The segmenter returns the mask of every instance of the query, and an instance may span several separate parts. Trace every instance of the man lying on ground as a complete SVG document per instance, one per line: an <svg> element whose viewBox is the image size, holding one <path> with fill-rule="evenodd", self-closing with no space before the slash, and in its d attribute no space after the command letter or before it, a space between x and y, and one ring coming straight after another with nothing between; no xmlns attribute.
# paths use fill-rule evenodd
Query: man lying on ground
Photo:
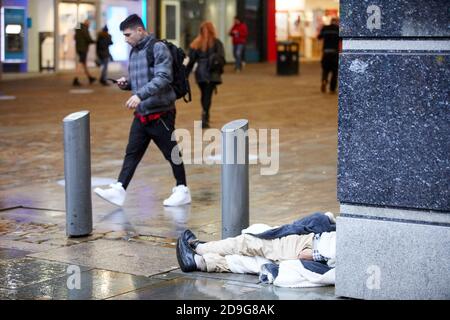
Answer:
<svg viewBox="0 0 450 320"><path fill-rule="evenodd" d="M184 231L177 242L177 258L182 271L187 272L195 271L216 272L252 273L260 274L260 280L272 283L287 266L298 266L303 271L295 270L303 278L309 278L309 282L316 282L317 275L327 275L326 284L334 283L334 269L332 274L327 273L334 268L335 256L335 232L336 228L334 215L330 212L324 213L316 213L289 224L274 228L266 227L266 231L258 233L254 232L263 225L254 225L244 230L240 236L217 241L205 242L200 242L190 230ZM295 280L293 285L286 286L305 286L303 281L301 285ZM290 264L281 264L290 260ZM292 275L288 276L292 281ZM288 273L283 273L283 277Z"/></svg>

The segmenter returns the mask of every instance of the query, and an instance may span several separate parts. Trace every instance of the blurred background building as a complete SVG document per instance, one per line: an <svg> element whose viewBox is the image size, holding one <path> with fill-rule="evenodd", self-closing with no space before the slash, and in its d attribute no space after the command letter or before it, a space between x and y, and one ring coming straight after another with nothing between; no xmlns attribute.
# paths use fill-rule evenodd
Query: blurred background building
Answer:
<svg viewBox="0 0 450 320"><path fill-rule="evenodd" d="M323 24L328 24L331 18L339 15L339 0L87 0L83 1L59 0L1 0L1 72L45 72L73 70L75 66L74 29L87 18L91 21L90 29L94 40L98 30L107 24L115 44L110 48L117 68L128 59L129 50L118 27L119 23L127 16L134 13L139 14L147 24L149 30L156 33L158 37L167 39L186 49L197 33L201 22L210 19L216 26L219 38L225 43L227 62L233 62L232 45L228 32L232 25L234 16L238 15L242 17L249 27L249 35L246 53L247 62L276 61L276 41L292 40L299 43L301 58L305 60L319 60L321 53L321 43L315 38ZM95 66L95 47L91 46L87 65Z"/></svg>

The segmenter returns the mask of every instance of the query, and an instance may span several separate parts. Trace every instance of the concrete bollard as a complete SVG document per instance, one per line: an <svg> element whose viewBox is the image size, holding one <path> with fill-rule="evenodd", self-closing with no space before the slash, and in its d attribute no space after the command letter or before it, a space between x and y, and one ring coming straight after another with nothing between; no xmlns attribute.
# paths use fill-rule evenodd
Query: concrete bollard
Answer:
<svg viewBox="0 0 450 320"><path fill-rule="evenodd" d="M227 123L222 129L222 168L221 172L222 186L222 239L233 237L240 235L242 230L248 227L249 223L249 159L248 120L241 119Z"/></svg>
<svg viewBox="0 0 450 320"><path fill-rule="evenodd" d="M66 236L71 237L86 236L92 232L92 210L91 187L91 171L90 148L90 117L88 111L80 111L69 115L63 119L64 143L64 162L65 184L66 216Z"/></svg>

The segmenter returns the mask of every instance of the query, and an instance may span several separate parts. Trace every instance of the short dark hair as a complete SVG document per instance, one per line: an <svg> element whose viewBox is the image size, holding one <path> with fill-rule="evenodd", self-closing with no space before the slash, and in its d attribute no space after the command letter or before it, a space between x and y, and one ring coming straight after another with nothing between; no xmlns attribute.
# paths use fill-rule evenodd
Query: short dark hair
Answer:
<svg viewBox="0 0 450 320"><path fill-rule="evenodd" d="M138 27L141 27L145 29L144 23L143 22L141 18L136 14L131 14L133 15L128 16L125 20L121 22L120 27L120 31L124 31L126 29L131 28L129 29L134 29Z"/></svg>

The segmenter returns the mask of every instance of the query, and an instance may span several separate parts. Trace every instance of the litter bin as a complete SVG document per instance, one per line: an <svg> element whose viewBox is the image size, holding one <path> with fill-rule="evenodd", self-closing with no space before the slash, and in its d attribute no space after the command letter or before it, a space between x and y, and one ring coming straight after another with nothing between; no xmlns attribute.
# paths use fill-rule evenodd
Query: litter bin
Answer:
<svg viewBox="0 0 450 320"><path fill-rule="evenodd" d="M297 42L289 41L277 42L277 75L297 75L299 72L299 45Z"/></svg>

